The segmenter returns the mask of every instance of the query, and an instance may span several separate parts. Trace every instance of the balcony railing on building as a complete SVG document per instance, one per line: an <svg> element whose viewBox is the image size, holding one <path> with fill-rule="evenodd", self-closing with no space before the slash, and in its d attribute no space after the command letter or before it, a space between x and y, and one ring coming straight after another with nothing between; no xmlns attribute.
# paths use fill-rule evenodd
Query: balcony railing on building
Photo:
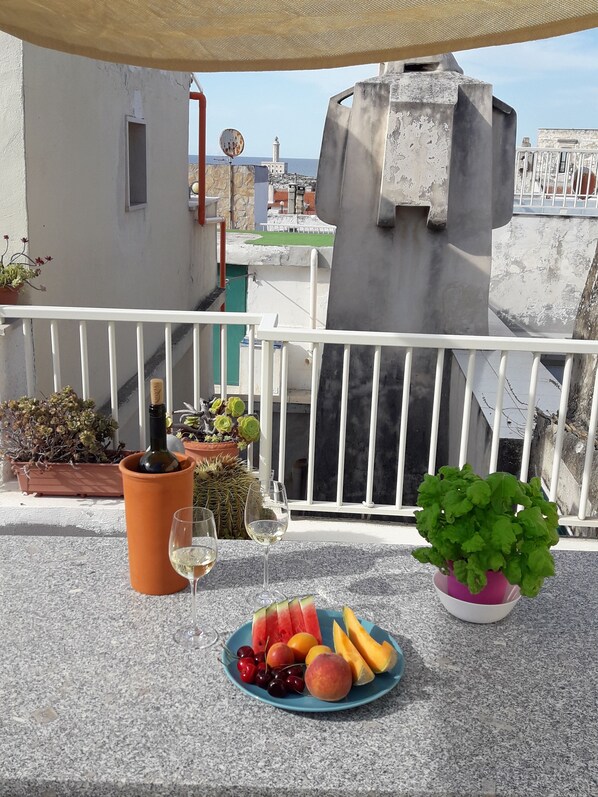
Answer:
<svg viewBox="0 0 598 797"><path fill-rule="evenodd" d="M35 362L46 359L51 363L51 390L70 384L85 397L90 397L90 373L96 385L106 384L105 396L91 395L127 428L127 447L146 447L146 385L153 373L165 374L167 412L214 392L213 378L202 381L205 362L204 336L220 336L221 373L226 373L227 327L232 324L246 323L249 347L247 401L249 412L258 411L262 430L259 446L248 447L247 463L265 475L273 469L279 478L289 480L292 464L287 453L291 444L289 421L289 359L294 346L308 347L311 352L311 385L309 409L299 443L304 443L306 465L303 492L292 499L292 510L412 519L416 507L404 497L406 451L409 435L409 401L417 376L412 369L415 354L423 349L435 351L434 391L429 422L428 473L443 465L437 453L442 410L446 414L442 389L447 369L451 369L451 384L460 386L451 397L449 421L453 441L449 464L462 464L475 458L477 470L501 470L501 448L507 438L517 440L515 474L523 479L540 474L550 498L559 504L562 524L576 528L598 528L598 514L594 460L598 410L598 369L594 380L590 415L585 429L575 429L576 440L571 444L567 408L575 360L589 357L596 367L598 341L509 337L403 334L278 327L276 315L24 306L1 306L3 358L24 357L27 391L32 396L37 390ZM395 501L387 504L375 503L375 460L381 361L387 348L401 348L405 359L402 406L397 409L399 436ZM349 381L351 350L354 346L371 347L373 361L368 449L362 452L368 467L361 500L346 501L343 489L346 455L347 420L350 406ZM325 345L342 346L341 397L337 416L326 421L337 425L339 434L334 500L319 500L315 472L318 442L316 418L320 364ZM557 385L540 361L547 355L565 356L562 385ZM94 340L105 339L104 363L89 361L88 326L94 324ZM61 339L77 346L79 357L65 364L61 355ZM536 453L538 419L545 428L541 454ZM259 377L255 371L254 343L261 340ZM281 359L279 368L273 368L275 346ZM181 365L187 386L180 387ZM480 446L480 422L484 439Z"/></svg>
<svg viewBox="0 0 598 797"><path fill-rule="evenodd" d="M594 150L519 148L516 153L514 207L515 212L564 213L568 215L598 215L598 151Z"/></svg>

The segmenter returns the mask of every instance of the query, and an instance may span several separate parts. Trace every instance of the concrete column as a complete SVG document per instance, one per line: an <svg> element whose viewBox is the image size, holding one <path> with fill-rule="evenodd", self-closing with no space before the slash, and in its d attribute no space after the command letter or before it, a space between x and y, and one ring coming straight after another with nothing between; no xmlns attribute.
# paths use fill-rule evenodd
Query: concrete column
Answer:
<svg viewBox="0 0 598 797"><path fill-rule="evenodd" d="M296 208L296 204L297 184L290 184L288 188L288 205L287 212L290 214L294 214L297 212Z"/></svg>
<svg viewBox="0 0 598 797"><path fill-rule="evenodd" d="M296 212L302 215L305 211L304 207L304 203L305 187L301 186L297 186L296 191Z"/></svg>

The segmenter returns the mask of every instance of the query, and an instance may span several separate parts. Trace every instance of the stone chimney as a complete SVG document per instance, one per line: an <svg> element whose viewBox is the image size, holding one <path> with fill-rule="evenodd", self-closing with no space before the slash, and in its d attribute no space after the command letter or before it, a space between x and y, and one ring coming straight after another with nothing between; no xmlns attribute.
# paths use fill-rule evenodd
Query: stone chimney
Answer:
<svg viewBox="0 0 598 797"><path fill-rule="evenodd" d="M305 212L304 202L305 188L304 186L297 186L296 189L297 202L296 203L297 207L296 210L297 213L302 214Z"/></svg>
<svg viewBox="0 0 598 797"><path fill-rule="evenodd" d="M294 214L297 212L296 205L296 200L297 184L289 184L288 191L288 214Z"/></svg>

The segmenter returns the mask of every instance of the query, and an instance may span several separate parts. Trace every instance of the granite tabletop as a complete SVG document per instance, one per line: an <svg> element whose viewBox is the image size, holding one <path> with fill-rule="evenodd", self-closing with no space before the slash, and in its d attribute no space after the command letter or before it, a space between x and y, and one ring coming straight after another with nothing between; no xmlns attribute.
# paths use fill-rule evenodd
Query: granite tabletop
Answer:
<svg viewBox="0 0 598 797"><path fill-rule="evenodd" d="M143 797L257 797L391 795L398 797L562 797L598 796L597 553L556 552L557 574L534 600L522 599L508 618L494 625L471 625L455 619L442 608L433 590L431 569L416 563L405 546L281 542L271 554L271 577L289 596L314 592L321 608L339 608L346 603L393 634L405 654L405 674L398 686L379 700L356 709L325 714L293 714L252 699L228 681L218 660L219 648L189 653L175 644L171 633L190 619L190 592L161 597L137 595L129 586L126 541L119 538L0 536L0 795L12 797ZM199 610L225 637L250 618L249 599L261 579L261 555L255 543L221 542L219 561L198 591Z"/></svg>

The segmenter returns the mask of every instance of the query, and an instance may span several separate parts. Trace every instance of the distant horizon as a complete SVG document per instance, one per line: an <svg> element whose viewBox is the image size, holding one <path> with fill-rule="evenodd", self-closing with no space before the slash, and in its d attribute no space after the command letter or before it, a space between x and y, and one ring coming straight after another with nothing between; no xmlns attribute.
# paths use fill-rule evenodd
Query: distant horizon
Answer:
<svg viewBox="0 0 598 797"><path fill-rule="evenodd" d="M316 177L318 168L319 158L301 158L285 157L280 160L288 164L288 169L287 174L296 174L308 177ZM233 163L239 165L260 165L264 162L272 162L272 156L251 156L243 155L235 158ZM215 155L206 155L206 161L208 164L213 163L225 163L229 160L223 153ZM194 164L198 162L198 154L188 153L189 162Z"/></svg>

